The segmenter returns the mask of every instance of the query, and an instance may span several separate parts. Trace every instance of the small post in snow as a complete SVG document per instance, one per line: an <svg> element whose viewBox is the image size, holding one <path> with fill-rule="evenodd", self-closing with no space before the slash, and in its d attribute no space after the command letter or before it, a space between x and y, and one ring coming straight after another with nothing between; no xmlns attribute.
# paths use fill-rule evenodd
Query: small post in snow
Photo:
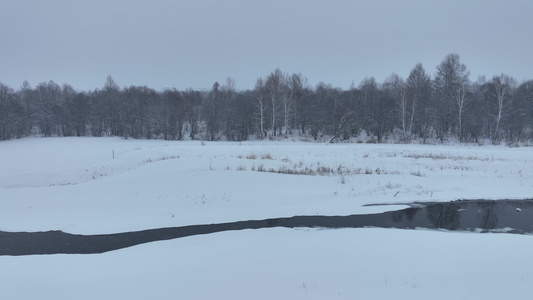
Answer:
<svg viewBox="0 0 533 300"><path fill-rule="evenodd" d="M114 148L112 151L112 157L114 160L115 157L114 152Z"/></svg>

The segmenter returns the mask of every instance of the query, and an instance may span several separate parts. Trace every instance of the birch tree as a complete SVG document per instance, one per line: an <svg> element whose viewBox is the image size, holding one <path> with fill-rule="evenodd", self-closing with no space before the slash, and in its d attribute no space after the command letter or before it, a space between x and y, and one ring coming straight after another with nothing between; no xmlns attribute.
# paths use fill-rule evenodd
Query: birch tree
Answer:
<svg viewBox="0 0 533 300"><path fill-rule="evenodd" d="M457 116L458 120L458 133L460 141L464 141L465 139L463 131L463 117L464 113L468 107L468 101L467 94L469 91L469 85L467 82L463 82L459 87L455 97L456 97L456 102L457 106L456 106L458 114Z"/></svg>
<svg viewBox="0 0 533 300"><path fill-rule="evenodd" d="M495 109L489 111L489 115L493 118L495 124L493 132L491 137L494 143L496 143L500 141L502 133L500 132L501 128L502 120L508 116L508 109L511 103L511 99L510 90L516 83L514 79L507 75L501 73L501 75L493 77L491 81L491 95L493 100L492 105Z"/></svg>
<svg viewBox="0 0 533 300"><path fill-rule="evenodd" d="M279 125L279 120L280 108L286 100L286 83L285 76L280 69L275 69L267 78L265 82L265 89L267 93L269 101L271 117L271 130L273 135L275 136ZM287 108L288 110L288 103Z"/></svg>

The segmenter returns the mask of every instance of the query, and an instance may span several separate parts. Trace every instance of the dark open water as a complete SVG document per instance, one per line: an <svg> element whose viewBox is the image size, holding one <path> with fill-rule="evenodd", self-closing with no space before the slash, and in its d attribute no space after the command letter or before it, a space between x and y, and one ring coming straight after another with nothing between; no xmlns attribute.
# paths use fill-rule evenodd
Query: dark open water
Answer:
<svg viewBox="0 0 533 300"><path fill-rule="evenodd" d="M493 232L502 232L516 234L533 234L533 199L525 200L501 200L497 201L481 200L468 200L443 203L412 203L410 208L376 214L339 216L296 216L288 218L275 218L263 220L255 220L216 224L195 225L178 227L152 229L140 231L111 234L93 235L78 235L57 231L35 232L6 232L0 231L0 255L6 255L67 254L88 254L101 253L150 242L234 230L270 228L275 227L296 228L300 227L319 228L356 228L369 227L411 229L418 228L463 231L472 231L484 233Z"/></svg>

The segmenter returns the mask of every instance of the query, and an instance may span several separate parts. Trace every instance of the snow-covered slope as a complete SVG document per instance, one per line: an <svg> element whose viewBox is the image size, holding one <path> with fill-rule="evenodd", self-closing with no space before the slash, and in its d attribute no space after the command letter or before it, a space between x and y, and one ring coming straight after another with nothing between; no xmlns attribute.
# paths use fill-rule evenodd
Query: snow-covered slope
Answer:
<svg viewBox="0 0 533 300"><path fill-rule="evenodd" d="M25 139L0 143L0 229L9 231L58 229L74 233L107 233L158 227L243 220L309 214L341 215L374 212L395 207L362 207L371 203L402 203L414 201L445 201L463 198L523 198L533 196L533 159L530 148L512 148L496 147L350 144L327 144L284 142L215 143L126 140L115 138L52 138L48 139ZM316 175L296 175L288 173L304 173Z"/></svg>

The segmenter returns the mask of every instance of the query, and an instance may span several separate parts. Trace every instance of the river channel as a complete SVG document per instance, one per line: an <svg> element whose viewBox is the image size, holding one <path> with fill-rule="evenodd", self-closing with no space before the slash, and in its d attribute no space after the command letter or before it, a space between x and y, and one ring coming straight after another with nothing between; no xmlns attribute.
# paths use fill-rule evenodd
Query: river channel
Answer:
<svg viewBox="0 0 533 300"><path fill-rule="evenodd" d="M217 233L218 232L279 227L292 228L363 228L368 227L410 229L425 229L490 233L533 234L533 199L522 200L461 200L449 202L424 202L406 203L409 207L404 209L376 214L337 216L300 216L243 221L215 224L209 224L151 229L139 231L110 234L86 235L71 234L60 231L26 232L8 232L0 231L0 255L10 255L14 256L25 255L60 254L89 254L102 253L145 243L191 236Z"/></svg>

